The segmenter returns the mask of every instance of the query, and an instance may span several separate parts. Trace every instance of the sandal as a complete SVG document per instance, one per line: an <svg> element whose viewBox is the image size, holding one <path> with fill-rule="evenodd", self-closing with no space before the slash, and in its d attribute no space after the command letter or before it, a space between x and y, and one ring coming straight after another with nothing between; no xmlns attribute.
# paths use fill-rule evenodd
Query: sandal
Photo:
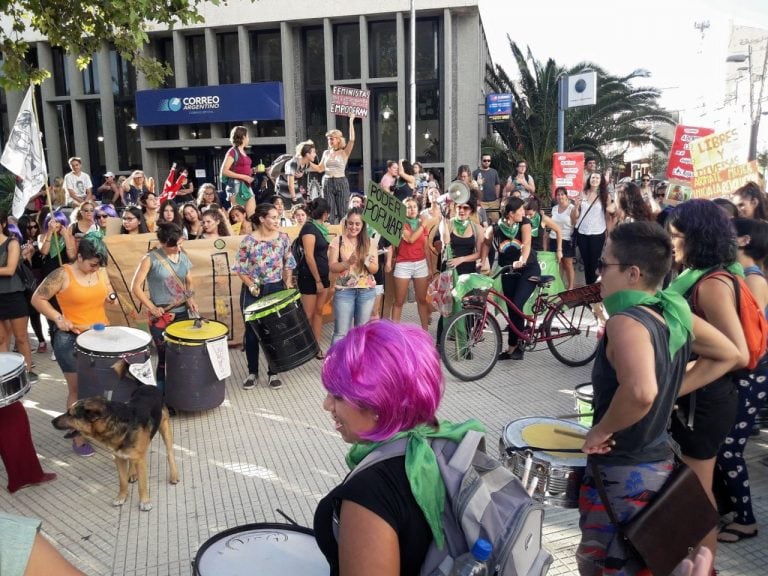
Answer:
<svg viewBox="0 0 768 576"><path fill-rule="evenodd" d="M752 538L758 536L758 529L756 528L750 532L746 532L738 530L726 526L721 528L717 537L718 542L723 543L735 543L743 540ZM727 535L727 538L721 538L722 535Z"/></svg>
<svg viewBox="0 0 768 576"><path fill-rule="evenodd" d="M315 358L319 360L323 360L325 359L325 355L323 351L321 349L315 356Z"/></svg>

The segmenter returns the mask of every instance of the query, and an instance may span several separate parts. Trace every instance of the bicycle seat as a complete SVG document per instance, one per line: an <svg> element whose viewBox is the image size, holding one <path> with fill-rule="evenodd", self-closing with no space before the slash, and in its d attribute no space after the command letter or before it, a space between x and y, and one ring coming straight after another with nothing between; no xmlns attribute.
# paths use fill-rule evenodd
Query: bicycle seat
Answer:
<svg viewBox="0 0 768 576"><path fill-rule="evenodd" d="M543 275L541 276L532 276L528 278L528 281L534 283L540 287L545 287L551 284L555 279L555 277L550 275Z"/></svg>

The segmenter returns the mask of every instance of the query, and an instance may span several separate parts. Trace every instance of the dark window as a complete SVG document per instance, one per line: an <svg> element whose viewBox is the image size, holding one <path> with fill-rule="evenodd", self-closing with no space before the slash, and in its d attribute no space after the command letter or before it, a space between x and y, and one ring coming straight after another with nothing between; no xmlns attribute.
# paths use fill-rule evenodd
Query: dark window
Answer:
<svg viewBox="0 0 768 576"><path fill-rule="evenodd" d="M384 78L397 76L397 42L396 25L394 21L369 22L369 73L372 78Z"/></svg>
<svg viewBox="0 0 768 576"><path fill-rule="evenodd" d="M178 126L174 125L173 126L169 125L170 126L158 126L151 128L153 136L152 140L170 140L179 139L179 131Z"/></svg>
<svg viewBox="0 0 768 576"><path fill-rule="evenodd" d="M83 92L90 95L99 94L100 90L99 81L99 57L98 53L94 53L90 62L86 68L82 71L83 85Z"/></svg>
<svg viewBox="0 0 768 576"><path fill-rule="evenodd" d="M116 98L133 99L136 91L136 73L134 68L130 62L125 59L113 49L110 52L110 64L112 91Z"/></svg>
<svg viewBox="0 0 768 576"><path fill-rule="evenodd" d="M195 124L189 126L190 134L191 139L196 139L211 138L211 124Z"/></svg>
<svg viewBox="0 0 768 576"><path fill-rule="evenodd" d="M131 127L135 124L135 113L133 101L118 103L116 100L115 106L116 137L118 152L119 171L123 171L141 169L140 135L140 131L136 128Z"/></svg>
<svg viewBox="0 0 768 576"><path fill-rule="evenodd" d="M205 44L205 39L204 35L195 35L185 37L186 51L187 76L188 86L206 86L208 82L207 75L207 66Z"/></svg>
<svg viewBox="0 0 768 576"><path fill-rule="evenodd" d="M360 32L358 23L346 23L334 25L334 76L336 80L353 79L359 79L361 75L360 52Z"/></svg>
<svg viewBox="0 0 768 576"><path fill-rule="evenodd" d="M440 53L439 48L439 22L435 19L417 19L416 26L416 80L433 80L438 79L438 66ZM406 46L409 46L410 30L409 23L406 19ZM410 71L410 50L406 49L406 69Z"/></svg>
<svg viewBox="0 0 768 576"><path fill-rule="evenodd" d="M327 128L324 57L323 32L322 28L305 28L304 33L303 60L305 64L304 69L305 120L307 137L315 142L321 152Z"/></svg>
<svg viewBox="0 0 768 576"><path fill-rule="evenodd" d="M252 77L252 82L282 81L283 77L282 70L282 59L281 36L279 30L259 30L250 32L251 71Z"/></svg>
<svg viewBox="0 0 768 576"><path fill-rule="evenodd" d="M69 171L67 162L69 158L76 155L74 143L74 132L73 128L71 104L67 102L63 103L55 104L56 115L57 121L58 137L60 143L61 157L61 164L65 171Z"/></svg>
<svg viewBox="0 0 768 576"><path fill-rule="evenodd" d="M90 162L89 168L92 179L100 178L106 172L104 146L104 138L102 124L102 115L100 102L94 101L84 103L87 131L90 136L88 142Z"/></svg>
<svg viewBox="0 0 768 576"><path fill-rule="evenodd" d="M70 93L70 86L69 71L67 63L66 54L63 48L57 47L52 47L53 69L53 75L55 91L56 96L68 96Z"/></svg>
<svg viewBox="0 0 768 576"><path fill-rule="evenodd" d="M237 32L230 32L217 34L219 84L235 84L240 83L240 64L238 36Z"/></svg>
<svg viewBox="0 0 768 576"><path fill-rule="evenodd" d="M397 102L397 88L394 84L387 86L376 86L372 88L371 97L371 112L369 117L371 122L371 155L374 176L378 175L374 180L378 181L386 168L386 160L398 160L398 125Z"/></svg>
<svg viewBox="0 0 768 576"><path fill-rule="evenodd" d="M0 149L4 149L9 132L10 126L8 117L7 100L5 90L0 89ZM2 64L2 60L0 57L0 67Z"/></svg>
<svg viewBox="0 0 768 576"><path fill-rule="evenodd" d="M170 67L172 71L171 75L165 77L161 87L166 88L172 88L176 87L174 69L174 58L173 39L169 37L165 38L159 38L154 41L155 58Z"/></svg>
<svg viewBox="0 0 768 576"><path fill-rule="evenodd" d="M439 20L432 18L427 19L417 19L416 26L416 115L416 156L418 161L426 163L443 162L443 147L441 129L441 102L439 64L442 56L439 46ZM409 23L406 19L406 47L410 43ZM410 51L406 52L406 69L410 69Z"/></svg>

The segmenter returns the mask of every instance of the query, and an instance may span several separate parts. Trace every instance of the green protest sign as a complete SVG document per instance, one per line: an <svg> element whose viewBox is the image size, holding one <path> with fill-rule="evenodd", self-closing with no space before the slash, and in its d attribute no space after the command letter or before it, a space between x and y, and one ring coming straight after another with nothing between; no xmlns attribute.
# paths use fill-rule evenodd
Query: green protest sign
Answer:
<svg viewBox="0 0 768 576"><path fill-rule="evenodd" d="M406 212L405 205L394 196L373 182L370 181L362 219L385 238L394 246L398 246L401 240L405 221Z"/></svg>

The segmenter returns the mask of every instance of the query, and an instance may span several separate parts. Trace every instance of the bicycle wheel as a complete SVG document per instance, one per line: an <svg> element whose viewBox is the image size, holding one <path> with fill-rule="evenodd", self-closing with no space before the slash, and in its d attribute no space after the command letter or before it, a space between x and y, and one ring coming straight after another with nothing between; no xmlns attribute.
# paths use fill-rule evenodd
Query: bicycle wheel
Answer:
<svg viewBox="0 0 768 576"><path fill-rule="evenodd" d="M451 374L464 381L478 380L486 376L494 366L497 361L501 346L501 333L497 320L490 314L484 315L484 310L471 308L463 310L447 319L441 342L441 356L446 367Z"/></svg>
<svg viewBox="0 0 768 576"><path fill-rule="evenodd" d="M550 312L545 320L543 328L544 334L547 338L547 344L554 357L564 364L574 367L584 365L590 362L596 355L599 342L600 322L593 310L591 304L578 303L571 306L562 304Z"/></svg>

